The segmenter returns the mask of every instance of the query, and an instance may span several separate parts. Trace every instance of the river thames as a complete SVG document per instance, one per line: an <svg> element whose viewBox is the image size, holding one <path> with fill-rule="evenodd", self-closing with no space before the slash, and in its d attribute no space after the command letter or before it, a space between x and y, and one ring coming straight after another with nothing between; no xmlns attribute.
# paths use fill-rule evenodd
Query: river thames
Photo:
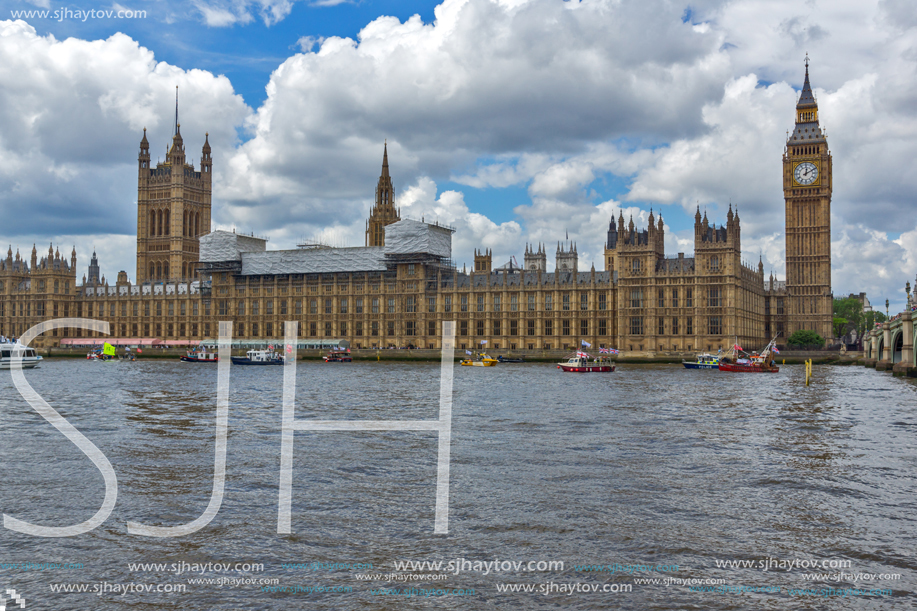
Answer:
<svg viewBox="0 0 917 611"><path fill-rule="evenodd" d="M117 502L111 515L94 531L73 537L45 538L0 530L0 586L26 599L26 609L305 609L332 610L383 609L910 609L917 608L914 499L917 492L917 384L860 367L816 366L811 386L805 387L803 365L785 365L778 374L760 376L686 370L676 365L620 365L614 374L566 375L549 364L503 364L493 368L455 368L448 535L434 534L438 435L431 431L296 431L293 464L292 535L277 535L283 368L231 367L226 493L216 518L200 531L183 537L153 538L127 534L127 521L163 527L190 523L205 511L213 488L217 366L151 360L110 364L52 358L24 375L36 391L103 452L117 473ZM86 521L100 508L105 490L102 476L86 456L25 403L5 370L0 373L0 455L3 467L0 508L5 515L42 525L64 526ZM439 417L439 363L330 363L297 363L296 419L434 420Z"/></svg>

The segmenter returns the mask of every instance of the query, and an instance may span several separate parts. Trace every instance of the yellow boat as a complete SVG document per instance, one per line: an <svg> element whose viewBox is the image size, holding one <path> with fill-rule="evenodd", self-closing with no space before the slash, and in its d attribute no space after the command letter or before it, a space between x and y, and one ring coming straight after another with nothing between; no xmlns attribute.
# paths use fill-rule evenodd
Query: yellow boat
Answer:
<svg viewBox="0 0 917 611"><path fill-rule="evenodd" d="M470 358L461 361L461 366L468 366L489 367L494 366L500 361L483 353L479 353Z"/></svg>

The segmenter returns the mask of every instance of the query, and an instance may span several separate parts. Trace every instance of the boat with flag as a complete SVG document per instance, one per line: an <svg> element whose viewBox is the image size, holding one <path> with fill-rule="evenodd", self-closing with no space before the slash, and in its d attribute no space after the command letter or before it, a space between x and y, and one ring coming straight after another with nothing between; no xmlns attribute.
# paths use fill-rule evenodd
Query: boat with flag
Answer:
<svg viewBox="0 0 917 611"><path fill-rule="evenodd" d="M712 369L716 370L719 366L720 358L718 355L713 355L706 353L696 355L695 361L682 361L683 366L688 369Z"/></svg>
<svg viewBox="0 0 917 611"><path fill-rule="evenodd" d="M581 350L568 357L568 360L558 363L556 367L565 372L585 373L594 372L615 372L615 364L610 360L610 356L614 354L618 354L618 350L609 348L598 348L601 356L595 357Z"/></svg>
<svg viewBox="0 0 917 611"><path fill-rule="evenodd" d="M210 363L215 363L219 361L219 356L215 353L208 352L204 346L201 345L197 348L187 352L186 355L182 356L180 360L183 362Z"/></svg>
<svg viewBox="0 0 917 611"><path fill-rule="evenodd" d="M258 366L277 365L284 365L285 361L281 354L274 352L273 346L269 346L267 350L255 350L257 349L248 350L245 357L237 356L231 356L231 363L235 365L254 365Z"/></svg>
<svg viewBox="0 0 917 611"><path fill-rule="evenodd" d="M323 357L324 362L352 362L352 357L349 348L344 350L331 350L328 354Z"/></svg>
<svg viewBox="0 0 917 611"><path fill-rule="evenodd" d="M736 343L733 347L733 351L728 355L720 360L718 367L719 371L758 373L774 373L779 372L771 353L780 354L775 344L778 335L774 337L760 353L747 353Z"/></svg>
<svg viewBox="0 0 917 611"><path fill-rule="evenodd" d="M116 350L115 346L108 342L104 342L101 348L97 348L86 355L88 360L100 362L114 362L118 361Z"/></svg>

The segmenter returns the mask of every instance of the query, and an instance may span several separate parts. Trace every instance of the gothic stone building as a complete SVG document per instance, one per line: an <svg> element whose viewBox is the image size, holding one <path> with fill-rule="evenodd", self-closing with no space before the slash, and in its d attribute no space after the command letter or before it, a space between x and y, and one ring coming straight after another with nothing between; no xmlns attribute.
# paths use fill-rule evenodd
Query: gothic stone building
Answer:
<svg viewBox="0 0 917 611"><path fill-rule="evenodd" d="M86 317L110 322L112 338L123 344L142 343L188 344L215 338L218 320L232 320L235 339L266 342L282 336L284 320L297 320L302 338L347 340L356 348L415 347L439 348L443 321L456 320L459 347L470 349L485 340L493 350L575 349L585 341L596 347L612 347L635 353L711 351L729 348L735 340L746 349L760 348L774 335L806 327L831 336L830 235L831 159L818 119L807 71L796 114L796 127L783 155L786 210L787 281L766 280L761 262L755 268L742 262L740 215L730 209L719 228L697 210L694 227L694 256L664 254L664 224L651 213L645 229L620 216L610 221L604 253L605 271L580 271L575 243L558 243L554 272L548 272L545 246L527 246L522 268L511 263L494 270L490 250L476 251L473 272L458 271L452 264L451 228L400 217L395 202L386 149L363 247L333 248L313 245L285 251L268 251L265 240L224 231L209 232L212 159L206 138L199 171L187 163L178 126L166 161L151 169L146 134L139 145L137 283L131 284L123 271L112 286L97 274L77 284L75 251L68 263L52 250L39 261L35 247L29 264L11 249L0 263L0 335L17 336L36 323L55 317ZM35 340L35 345L84 344L103 337L88 331L61 329Z"/></svg>

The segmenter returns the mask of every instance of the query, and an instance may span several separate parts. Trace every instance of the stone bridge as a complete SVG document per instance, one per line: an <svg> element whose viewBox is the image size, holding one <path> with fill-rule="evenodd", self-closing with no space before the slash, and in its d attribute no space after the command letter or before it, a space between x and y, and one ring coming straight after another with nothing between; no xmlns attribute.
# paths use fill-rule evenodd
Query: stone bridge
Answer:
<svg viewBox="0 0 917 611"><path fill-rule="evenodd" d="M917 311L911 310L897 315L888 321L877 326L864 337L864 365L874 367L878 370L892 370L895 375L904 375L917 378L917 361L915 361L915 336L914 319L917 315Z"/></svg>

